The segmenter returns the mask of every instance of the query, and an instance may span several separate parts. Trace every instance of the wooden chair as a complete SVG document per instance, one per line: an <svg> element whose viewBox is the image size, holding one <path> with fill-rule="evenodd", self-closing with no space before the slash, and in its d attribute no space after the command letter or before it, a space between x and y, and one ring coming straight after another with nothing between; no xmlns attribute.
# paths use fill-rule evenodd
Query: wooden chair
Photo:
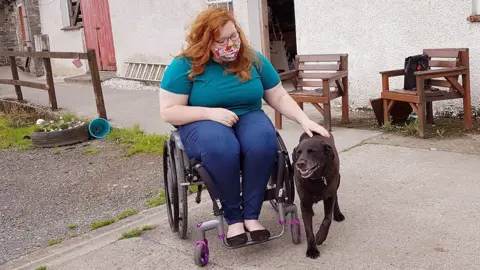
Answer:
<svg viewBox="0 0 480 270"><path fill-rule="evenodd" d="M299 107L303 109L303 103L310 103L324 116L324 125L327 130L331 131L331 108L330 101L337 98L342 97L342 122L348 122L349 118L348 95L348 54L324 54L320 55L296 55L296 70L283 72L279 74L282 81L291 80L295 89L289 92L290 96L296 101ZM282 115L277 110L275 113L275 126L278 130L282 128ZM315 88L312 90L307 90L304 88ZM319 104L323 104L323 107Z"/></svg>
<svg viewBox="0 0 480 270"><path fill-rule="evenodd" d="M425 138L425 131L426 123L433 124L433 110L432 101L455 99L463 99L465 128L472 129L472 115L470 89L469 48L447 48L445 49L425 49L423 52L429 56L429 70L413 72L416 77L416 87L415 91L402 89L403 90L395 90L389 89L389 77L405 76L405 69L401 69L381 72L383 89L381 96L383 100L383 114L385 121L389 121L390 117L390 111L395 102L408 102L412 109L417 114L419 126L419 133L420 137ZM463 77L460 85L459 81L459 76Z"/></svg>

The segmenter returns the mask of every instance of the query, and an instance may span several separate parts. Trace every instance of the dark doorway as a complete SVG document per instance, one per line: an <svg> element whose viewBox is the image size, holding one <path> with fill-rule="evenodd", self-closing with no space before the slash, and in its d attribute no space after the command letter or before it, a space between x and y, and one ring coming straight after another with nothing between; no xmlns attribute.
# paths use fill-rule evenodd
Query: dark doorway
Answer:
<svg viewBox="0 0 480 270"><path fill-rule="evenodd" d="M278 72L295 69L294 59L297 53L296 40L295 13L294 4L294 0L267 0L268 8L268 21L269 29L270 51L270 60Z"/></svg>

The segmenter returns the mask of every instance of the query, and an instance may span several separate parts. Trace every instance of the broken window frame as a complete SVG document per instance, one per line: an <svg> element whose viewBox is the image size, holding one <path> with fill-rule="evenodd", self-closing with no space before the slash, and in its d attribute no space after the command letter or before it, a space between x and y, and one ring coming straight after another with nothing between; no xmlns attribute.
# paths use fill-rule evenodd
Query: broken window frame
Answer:
<svg viewBox="0 0 480 270"><path fill-rule="evenodd" d="M83 20L79 18L79 15L81 15L80 0L76 0L76 5L74 5L74 1L72 0L62 0L67 2L68 15L69 19L69 27L83 27Z"/></svg>
<svg viewBox="0 0 480 270"><path fill-rule="evenodd" d="M233 14L234 9L233 8L233 0L205 0L207 7L221 7L225 8Z"/></svg>

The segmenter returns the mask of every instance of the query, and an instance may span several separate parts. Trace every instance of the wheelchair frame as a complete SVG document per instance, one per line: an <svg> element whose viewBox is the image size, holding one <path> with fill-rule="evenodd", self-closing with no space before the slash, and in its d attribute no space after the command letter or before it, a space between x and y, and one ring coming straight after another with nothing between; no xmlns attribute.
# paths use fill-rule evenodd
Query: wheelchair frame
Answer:
<svg viewBox="0 0 480 270"><path fill-rule="evenodd" d="M164 185L167 211L170 228L182 239L186 238L188 227L188 189L190 185L197 185L198 189L195 201L198 205L201 200L201 194L204 184L213 202L213 211L216 218L196 224L194 261L197 266L204 266L208 264L209 256L208 242L205 235L207 231L217 229L219 238L223 240L223 244L228 250L266 242L281 237L285 232L286 216L290 213L290 229L293 244L301 243L301 228L296 205L294 204L295 194L295 188L293 178L293 171L287 150L283 141L278 132L276 132L278 147L276 166L271 175L265 194L264 201L269 201L279 215L279 222L282 227L281 234L273 235L268 239L260 242L249 241L245 244L233 247L226 243L224 227L224 214L220 201L220 197L208 173L199 160L188 158L184 151L183 145L176 129L164 145L163 157Z"/></svg>

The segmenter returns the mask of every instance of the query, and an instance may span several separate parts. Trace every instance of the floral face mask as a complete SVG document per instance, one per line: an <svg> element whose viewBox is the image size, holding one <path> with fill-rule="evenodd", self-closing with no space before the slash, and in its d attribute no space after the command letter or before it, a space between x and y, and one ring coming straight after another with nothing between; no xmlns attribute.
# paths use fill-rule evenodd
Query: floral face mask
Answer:
<svg viewBox="0 0 480 270"><path fill-rule="evenodd" d="M226 62L230 62L235 60L238 55L240 49L241 43L240 41L236 41L231 45L227 45L226 47L216 48L215 51L215 55L221 60Z"/></svg>

